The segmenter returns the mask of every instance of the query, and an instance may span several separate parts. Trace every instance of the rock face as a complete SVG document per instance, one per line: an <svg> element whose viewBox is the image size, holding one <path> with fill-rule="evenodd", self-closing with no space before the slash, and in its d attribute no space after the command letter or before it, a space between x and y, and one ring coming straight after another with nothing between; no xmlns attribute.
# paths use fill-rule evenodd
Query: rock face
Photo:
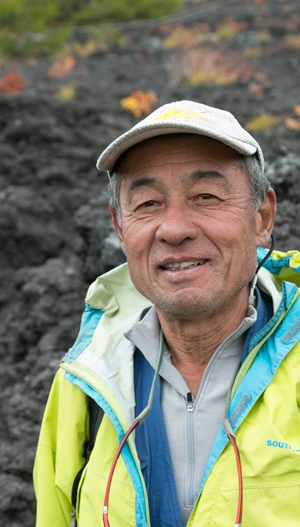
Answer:
<svg viewBox="0 0 300 527"><path fill-rule="evenodd" d="M101 274L126 261L122 251L115 231L113 225L108 207L108 196L105 190L97 198L93 198L86 204L81 206L74 215L74 221L76 229L82 237L76 247L76 251L82 263L81 271L87 282L91 282L97 275Z"/></svg>
<svg viewBox="0 0 300 527"><path fill-rule="evenodd" d="M28 79L28 86L20 95L0 96L0 336L0 485L2 492L0 503L0 527L34 527L35 503L32 482L32 469L40 425L49 390L60 360L76 338L88 285L100 274L125 261L110 219L106 186L106 174L97 172L95 165L98 155L113 139L139 121L121 109L120 100L135 90L154 91L158 96L158 106L172 100L192 99L232 111L243 125L261 114L276 114L278 124L264 131L253 132L265 151L267 174L278 196L278 213L275 228L278 250L299 249L300 185L299 129L293 109L299 105L299 49L291 44L300 27L300 4L275 0L263 2L248 1L246 6L225 7L222 0L214 2L215 10L204 9L173 32L174 26L146 24L137 29L124 29L123 40L85 56L77 55L77 67L71 79L51 79L46 73L51 62L44 60L32 66L29 62L19 63L20 72ZM226 83L226 78L204 81L208 62L215 75L226 56L231 56L231 69L240 68L242 72ZM64 84L75 86L76 96L73 101L63 102L56 97ZM198 66L203 82L194 83L186 78ZM293 115L293 127L285 126L285 119Z"/></svg>
<svg viewBox="0 0 300 527"><path fill-rule="evenodd" d="M32 470L40 424L51 384L61 358L76 339L88 285L100 274L125 261L110 219L106 186L107 176L95 170L95 163L104 141L107 125L99 127L102 139L96 140L83 125L84 116L92 114L85 102L79 107L75 104L71 107L53 100L50 96L40 99L38 92L29 100L26 93L13 97L0 97L1 120L0 173L0 240L1 244L0 263L0 362L0 482L3 495L0 506L0 525L4 527L34 526L35 500L32 482ZM125 116L126 126L130 126L131 116Z"/></svg>
<svg viewBox="0 0 300 527"><path fill-rule="evenodd" d="M283 154L278 156L274 161L267 164L266 170L266 174L272 185L276 193L278 201L276 222L274 230L278 248L283 251L294 249L299 249L300 233L300 226L298 221L300 210L300 156L283 149Z"/></svg>

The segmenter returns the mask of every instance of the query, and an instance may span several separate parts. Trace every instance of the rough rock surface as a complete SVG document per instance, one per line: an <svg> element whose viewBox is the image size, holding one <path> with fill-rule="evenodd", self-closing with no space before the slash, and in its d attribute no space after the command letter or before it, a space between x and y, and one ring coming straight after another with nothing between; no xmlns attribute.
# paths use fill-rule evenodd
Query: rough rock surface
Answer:
<svg viewBox="0 0 300 527"><path fill-rule="evenodd" d="M33 527L35 506L32 482L32 468L40 424L49 389L60 359L76 338L88 285L101 273L124 261L107 209L106 175L95 170L96 159L109 142L139 120L121 109L120 100L135 90L154 91L158 97L158 105L177 99L192 99L231 110L244 125L260 114L276 115L278 124L263 131L253 132L263 147L266 159L266 171L278 195L278 212L275 229L278 250L299 249L300 185L299 128L295 124L300 121L293 109L300 104L300 63L299 56L300 6L298 1L256 0L225 5L221 0L200 3L198 15L178 24L186 35L177 46L166 46L164 42L176 26L167 23L123 28L123 39L78 58L75 70L65 79L50 77L47 72L51 62L45 59L35 63L24 61L17 66L28 81L27 88L20 95L0 96L0 346L0 486L2 493L0 504L0 527ZM186 78L198 64L207 72L207 63L221 77L213 82L193 85ZM76 98L64 103L56 96L66 83L75 88ZM228 18L236 24L228 27L238 28L236 36L216 38L220 25L228 24ZM241 70L230 84L224 83L224 72L218 69L230 57L230 71ZM1 75L10 68L4 61L0 65ZM286 126L286 117L294 119L294 127Z"/></svg>

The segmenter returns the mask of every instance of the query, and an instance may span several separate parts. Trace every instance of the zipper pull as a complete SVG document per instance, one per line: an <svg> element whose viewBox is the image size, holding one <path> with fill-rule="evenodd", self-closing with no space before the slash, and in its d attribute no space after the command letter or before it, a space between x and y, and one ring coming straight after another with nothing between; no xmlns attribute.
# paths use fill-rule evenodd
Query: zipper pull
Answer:
<svg viewBox="0 0 300 527"><path fill-rule="evenodd" d="M193 398L191 392L188 392L187 395L187 408L189 412L193 412L194 408L194 403Z"/></svg>

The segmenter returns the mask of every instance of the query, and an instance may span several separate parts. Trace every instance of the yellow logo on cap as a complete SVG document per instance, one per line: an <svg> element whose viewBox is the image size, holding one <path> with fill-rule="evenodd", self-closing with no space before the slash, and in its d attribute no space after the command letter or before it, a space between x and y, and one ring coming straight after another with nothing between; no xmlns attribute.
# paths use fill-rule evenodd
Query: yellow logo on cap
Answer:
<svg viewBox="0 0 300 527"><path fill-rule="evenodd" d="M149 122L154 122L159 120L176 119L208 119L201 113L199 113L195 111L190 110L176 109L171 109L173 110L168 110L164 112L163 113L152 120ZM204 110L203 113L205 113Z"/></svg>

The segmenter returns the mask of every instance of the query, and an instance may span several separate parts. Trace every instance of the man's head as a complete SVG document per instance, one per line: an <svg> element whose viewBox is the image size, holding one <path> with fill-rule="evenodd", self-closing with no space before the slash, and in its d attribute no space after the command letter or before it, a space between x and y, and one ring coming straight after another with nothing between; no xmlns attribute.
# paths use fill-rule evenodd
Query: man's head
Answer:
<svg viewBox="0 0 300 527"><path fill-rule="evenodd" d="M185 119L189 128L179 131L173 123L172 133L167 134L163 113L149 121L150 125L159 122L162 127L159 135L157 125L151 138L145 138L143 133L139 142L138 135L134 134L134 144L123 150L123 157L116 163L116 153L111 145L105 161L105 151L100 160L100 169L106 162L106 168L114 171L113 180L120 192L121 224L115 201L110 206L115 227L123 249L127 257L131 278L137 289L154 303L159 313L180 319L208 316L227 309L230 303L236 303L241 296L247 297L248 285L254 274L256 265L256 247L265 245L270 237L275 213L275 197L262 175L263 158L259 145L236 123L231 121L223 134L227 140L220 142L220 127L213 136L213 132L206 133L202 121L209 120L210 109L201 114L184 116L179 111L180 119ZM198 119L202 128L202 133L191 133L189 120ZM122 142L119 138L116 142L118 151ZM212 117L216 119L215 109Z"/></svg>
<svg viewBox="0 0 300 527"><path fill-rule="evenodd" d="M128 152L132 146L152 137L173 133L189 133L202 135L216 139L236 150L240 155L241 168L245 171L249 179L254 208L259 209L266 196L270 184L264 174L264 159L260 146L252 136L242 128L233 115L226 111L191 101L179 101L167 104L159 108L117 139L107 147L98 160L97 167L108 171L110 182L109 187L111 202L116 211L119 222L121 222L121 214L119 200L119 187L122 163Z"/></svg>

